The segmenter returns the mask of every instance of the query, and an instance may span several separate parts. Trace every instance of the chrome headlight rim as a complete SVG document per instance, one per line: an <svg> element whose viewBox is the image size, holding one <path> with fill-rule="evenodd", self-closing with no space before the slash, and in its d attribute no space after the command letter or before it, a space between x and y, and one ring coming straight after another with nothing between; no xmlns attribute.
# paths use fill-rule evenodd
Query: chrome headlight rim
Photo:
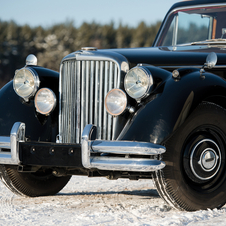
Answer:
<svg viewBox="0 0 226 226"><path fill-rule="evenodd" d="M137 66L129 70L125 76L124 81L124 87L126 92L130 97L134 99L138 102L139 102L143 99L147 97L151 93L154 82L151 72L147 69L146 70L145 66L137 65ZM129 75L133 70L141 70L147 78L148 83L147 87L145 91L142 95L136 97L135 95L131 95L130 91L129 93L127 86L126 88L126 81Z"/></svg>
<svg viewBox="0 0 226 226"><path fill-rule="evenodd" d="M110 115L114 116L118 116L124 113L127 108L128 102L126 94L124 91L118 88L117 88L110 90L107 94L105 98L104 104L105 102L105 108ZM122 94L123 97L124 95L124 102L123 106L122 106L120 111L117 113L113 113L109 108L108 103L107 105L107 100L110 94L114 93L112 92L118 92Z"/></svg>
<svg viewBox="0 0 226 226"><path fill-rule="evenodd" d="M43 115L46 115L47 116L51 114L54 110L57 104L57 99L55 94L50 88L44 87L40 89L39 89L36 94L35 97L34 101L35 107L37 112ZM38 105L38 101L37 99L39 95L42 91L47 91L51 94L49 95L52 95L53 100L53 104L49 110L44 112L45 111L41 110L40 106Z"/></svg>
<svg viewBox="0 0 226 226"><path fill-rule="evenodd" d="M13 81L13 88L16 94L22 98L26 101L30 100L28 99L34 96L38 89L40 84L40 80L38 75L36 71L33 69L29 67L24 67L18 70L16 70ZM28 94L26 95L21 95L18 91L16 87L16 83L15 85L16 79L17 74L22 71L25 70L29 72L33 76L34 84L33 90Z"/></svg>

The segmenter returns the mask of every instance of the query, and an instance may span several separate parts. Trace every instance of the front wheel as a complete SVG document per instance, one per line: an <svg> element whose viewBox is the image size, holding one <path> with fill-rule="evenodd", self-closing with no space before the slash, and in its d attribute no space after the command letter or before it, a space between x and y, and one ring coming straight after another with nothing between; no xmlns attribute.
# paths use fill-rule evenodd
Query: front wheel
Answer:
<svg viewBox="0 0 226 226"><path fill-rule="evenodd" d="M2 181L10 190L16 194L26 196L33 197L42 196L53 195L57 193L67 184L71 177L71 176L60 177L56 177L52 174L52 170L50 169L43 170L43 169L38 171L34 173L21 173L17 171L16 167L3 165L0 165L0 177Z"/></svg>
<svg viewBox="0 0 226 226"><path fill-rule="evenodd" d="M155 173L154 180L156 186L159 193L166 202L176 208L191 211L210 208L210 209L219 208L226 203L226 168L225 164L226 146L226 110L217 105L209 103L202 103L197 108L183 125L166 143L166 153L162 154L162 159L166 164L165 168Z"/></svg>

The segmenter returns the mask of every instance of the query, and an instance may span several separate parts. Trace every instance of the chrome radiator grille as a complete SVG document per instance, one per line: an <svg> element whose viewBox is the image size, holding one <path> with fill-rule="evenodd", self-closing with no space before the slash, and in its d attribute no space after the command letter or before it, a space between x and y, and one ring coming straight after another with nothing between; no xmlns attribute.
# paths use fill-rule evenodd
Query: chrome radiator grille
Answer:
<svg viewBox="0 0 226 226"><path fill-rule="evenodd" d="M104 99L108 91L119 86L119 79L120 72L117 64L109 60L95 61L89 61L85 60L77 61L75 59L66 61L61 65L60 88L60 106L59 127L61 142L66 143L81 143L81 135L84 128L88 124L93 124L97 126L97 139L102 139L111 140L113 135L114 125L112 116L108 114L104 108Z"/></svg>

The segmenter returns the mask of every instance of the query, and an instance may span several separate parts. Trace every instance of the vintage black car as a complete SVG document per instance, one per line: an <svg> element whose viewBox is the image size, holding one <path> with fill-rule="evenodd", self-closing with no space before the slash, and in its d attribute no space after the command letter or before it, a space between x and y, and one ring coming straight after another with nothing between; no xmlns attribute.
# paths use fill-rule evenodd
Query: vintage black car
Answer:
<svg viewBox="0 0 226 226"><path fill-rule="evenodd" d="M28 56L25 67L16 71L14 79L0 90L0 177L4 184L11 190L17 194L33 197L56 194L66 185L72 175L86 175L90 177L106 177L110 179L124 178L135 179L153 179L160 196L170 205L179 209L190 211L211 208L221 208L226 202L226 35L226 1L203 0L179 2L173 5L165 17L152 47L146 48L97 50L93 47L86 47L70 54L62 60L59 73L37 66L37 59L32 55Z"/></svg>

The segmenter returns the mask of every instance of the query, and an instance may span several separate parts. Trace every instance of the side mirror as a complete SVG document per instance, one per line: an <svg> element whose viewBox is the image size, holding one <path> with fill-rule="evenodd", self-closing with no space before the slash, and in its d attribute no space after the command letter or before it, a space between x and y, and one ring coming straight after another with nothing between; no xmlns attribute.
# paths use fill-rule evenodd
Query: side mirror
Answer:
<svg viewBox="0 0 226 226"><path fill-rule="evenodd" d="M212 53L209 53L206 59L206 62L200 70L200 76L204 78L206 77L202 75L205 71L204 68L206 68L210 69L214 67L216 65L217 61L217 56L215 52L210 52Z"/></svg>
<svg viewBox="0 0 226 226"><path fill-rule="evenodd" d="M215 52L210 52L212 53L209 53L206 59L206 63L204 64L204 68L206 68L210 69L214 67L216 65L217 61L217 56Z"/></svg>

